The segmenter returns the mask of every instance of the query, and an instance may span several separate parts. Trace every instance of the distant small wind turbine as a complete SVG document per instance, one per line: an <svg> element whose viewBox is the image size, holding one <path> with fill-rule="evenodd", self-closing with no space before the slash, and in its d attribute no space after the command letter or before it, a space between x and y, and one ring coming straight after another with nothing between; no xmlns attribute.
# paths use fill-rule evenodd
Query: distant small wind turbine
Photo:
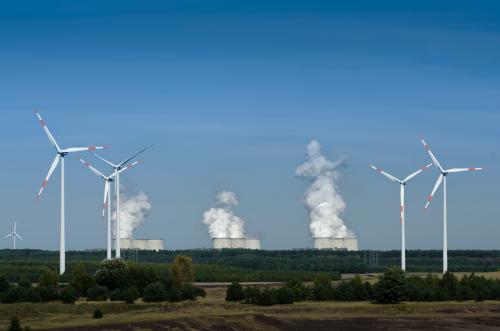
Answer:
<svg viewBox="0 0 500 331"><path fill-rule="evenodd" d="M47 184L57 165L61 162L61 195L60 228L60 274L62 275L65 271L65 190L64 180L65 178L65 171L64 162L65 158L68 154L83 151L92 151L105 148L104 146L75 147L64 149L60 148L44 121L38 112L34 111L37 117L43 130L44 130L47 135L50 142L56 150L56 155L43 182L40 190L37 195L37 199L39 199Z"/></svg>
<svg viewBox="0 0 500 331"><path fill-rule="evenodd" d="M370 167L386 177L391 181L396 182L400 184L400 211L401 233L401 268L404 272L406 270L405 245L405 214L406 210L405 205L405 187L407 182L419 174L423 171L427 170L428 168L432 166L432 163L425 166L413 173L409 175L404 179L400 180L381 169L377 168L371 164Z"/></svg>
<svg viewBox="0 0 500 331"><path fill-rule="evenodd" d="M5 239L12 237L13 239L13 249L16 249L16 237L20 239L20 240L24 240L23 239L16 231L16 224L17 222L14 223L14 228L12 233L6 235L4 238Z"/></svg>
<svg viewBox="0 0 500 331"><path fill-rule="evenodd" d="M89 163L82 159L79 160L96 175L105 181L104 194L104 202L102 212L102 216L104 217L107 206L107 258L109 261L112 257L112 251L111 216L111 191L110 184L114 181L116 176L116 172L109 176L104 175ZM136 165L142 161L135 161L117 172L120 173Z"/></svg>
<svg viewBox="0 0 500 331"><path fill-rule="evenodd" d="M121 258L120 227L120 174L122 170L126 167L130 167L132 165L124 166L129 162L142 153L156 144L156 142L144 148L125 160L117 164L115 164L94 153L94 155L111 166L114 170L115 185L116 203L115 209L116 211L116 225L115 258Z"/></svg>
<svg viewBox="0 0 500 331"><path fill-rule="evenodd" d="M443 181L443 195L444 199L443 212L443 274L448 271L448 259L447 252L448 248L447 237L447 175L451 173L482 170L482 168L454 168L446 170L442 167L430 149L429 145L424 141L423 137L421 137L421 141L435 166L440 170L440 174L437 180L431 193L428 197L425 205L425 209L427 209L431 202L433 198L435 193Z"/></svg>

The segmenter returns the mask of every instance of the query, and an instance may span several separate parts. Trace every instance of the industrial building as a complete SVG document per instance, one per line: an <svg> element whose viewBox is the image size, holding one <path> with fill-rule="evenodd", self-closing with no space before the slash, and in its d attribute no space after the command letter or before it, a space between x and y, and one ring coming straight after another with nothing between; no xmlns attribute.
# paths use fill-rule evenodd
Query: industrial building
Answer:
<svg viewBox="0 0 500 331"><path fill-rule="evenodd" d="M261 249L261 244L259 239L243 238L213 238L213 248L216 249L236 248L243 249Z"/></svg>
<svg viewBox="0 0 500 331"><path fill-rule="evenodd" d="M125 238L121 238L120 241L120 245L121 249L125 249L148 250L152 250L156 251L163 250L164 248L164 244L162 239L137 239Z"/></svg>
<svg viewBox="0 0 500 331"><path fill-rule="evenodd" d="M341 238L324 237L320 238L314 238L314 249L325 250L323 249L337 250L358 251L358 245L357 238L353 237L347 238Z"/></svg>

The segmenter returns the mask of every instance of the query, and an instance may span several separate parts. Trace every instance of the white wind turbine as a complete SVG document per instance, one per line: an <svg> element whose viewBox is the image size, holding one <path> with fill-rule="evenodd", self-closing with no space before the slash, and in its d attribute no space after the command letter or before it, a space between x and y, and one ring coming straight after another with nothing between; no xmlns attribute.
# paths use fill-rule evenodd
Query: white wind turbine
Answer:
<svg viewBox="0 0 500 331"><path fill-rule="evenodd" d="M443 199L444 203L443 208L443 273L446 273L448 270L448 259L447 252L448 248L447 237L447 175L451 173L482 170L482 168L454 168L446 170L442 167L430 149L429 145L424 141L422 136L421 140L431 159L434 164L439 170L440 174L437 180L431 193L426 200L428 200L424 208L427 209L433 198L435 193L443 181Z"/></svg>
<svg viewBox="0 0 500 331"><path fill-rule="evenodd" d="M152 144L144 148L125 160L117 164L114 164L100 156L94 153L94 155L111 166L114 170L115 186L116 202L115 210L116 214L115 245L115 258L121 258L120 227L120 174L125 167L127 163L151 147L156 144Z"/></svg>
<svg viewBox="0 0 500 331"><path fill-rule="evenodd" d="M20 240L24 240L23 239L16 231L16 224L17 222L14 223L14 228L12 233L8 234L5 237L4 235L4 239L12 237L13 239L13 249L16 249L16 237L20 239Z"/></svg>
<svg viewBox="0 0 500 331"><path fill-rule="evenodd" d="M67 155L71 153L83 151L92 151L105 148L104 146L74 147L62 149L59 146L43 120L39 113L35 111L35 114L39 121L41 126L47 135L50 142L56 150L56 155L37 195L37 199L39 199L55 169L61 161L61 199L60 222L60 274L62 275L65 271L65 194L64 187L65 171L64 162Z"/></svg>
<svg viewBox="0 0 500 331"><path fill-rule="evenodd" d="M89 163L82 159L79 160L95 174L99 177L105 181L104 194L104 202L102 212L102 216L104 217L107 206L107 258L109 261L112 257L112 242L111 219L111 183L115 180L116 172L114 172L109 176L104 175ZM140 161L136 161L117 171L120 173L140 163Z"/></svg>
<svg viewBox="0 0 500 331"><path fill-rule="evenodd" d="M405 205L405 187L408 181L427 169L432 166L432 163L422 167L415 172L407 176L405 179L401 180L391 175L383 170L376 167L370 164L370 167L386 177L390 180L399 184L400 186L400 211L401 233L401 268L404 272L406 270L405 243L405 214L406 210Z"/></svg>

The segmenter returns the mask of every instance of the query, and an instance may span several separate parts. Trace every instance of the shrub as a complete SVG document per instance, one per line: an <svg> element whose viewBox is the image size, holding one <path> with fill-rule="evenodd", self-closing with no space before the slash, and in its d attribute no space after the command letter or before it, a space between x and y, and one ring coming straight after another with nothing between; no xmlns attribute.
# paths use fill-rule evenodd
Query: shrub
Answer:
<svg viewBox="0 0 500 331"><path fill-rule="evenodd" d="M191 257L187 256L177 255L173 263L170 267L170 273L172 282L175 287L180 287L186 283L191 283L194 279L194 274L192 261Z"/></svg>
<svg viewBox="0 0 500 331"><path fill-rule="evenodd" d="M333 288L331 284L331 279L329 275L325 274L321 274L315 279L314 284L312 291L312 296L314 300L318 301L322 301L329 300L333 299L334 293Z"/></svg>
<svg viewBox="0 0 500 331"><path fill-rule="evenodd" d="M385 269L384 273L374 287L374 298L376 302L385 304L390 303L398 303L406 299L408 292L408 287L406 278L404 272L400 269L396 267Z"/></svg>
<svg viewBox="0 0 500 331"><path fill-rule="evenodd" d="M95 285L95 281L93 277L86 271L85 266L81 263L79 263L73 267L71 273L72 273L71 280L71 285L78 291L80 295L85 295L89 289Z"/></svg>
<svg viewBox="0 0 500 331"><path fill-rule="evenodd" d="M180 289L179 289L175 287L171 287L167 292L167 298L169 302L179 302L183 300L183 295Z"/></svg>
<svg viewBox="0 0 500 331"><path fill-rule="evenodd" d="M290 288L286 287L283 287L276 290L276 295L277 303L280 304L293 304L294 302L294 290Z"/></svg>
<svg viewBox="0 0 500 331"><path fill-rule="evenodd" d="M244 294L243 289L239 282L233 282L227 289L226 293L226 297L225 300L228 301L233 301L237 302L238 301L242 301L244 298Z"/></svg>
<svg viewBox="0 0 500 331"><path fill-rule="evenodd" d="M160 281L160 277L157 271L151 267L138 264L134 263L129 263L128 270L128 285L135 287L141 292L148 284L155 282ZM170 286L166 286L167 288Z"/></svg>
<svg viewBox="0 0 500 331"><path fill-rule="evenodd" d="M19 318L15 316L12 316L10 320L10 325L8 329L6 330L11 331L22 331L21 324Z"/></svg>
<svg viewBox="0 0 500 331"><path fill-rule="evenodd" d="M79 296L78 292L73 286L69 285L61 289L60 294L61 299L64 304L73 304L75 303Z"/></svg>
<svg viewBox="0 0 500 331"><path fill-rule="evenodd" d="M310 295L310 290L306 287L304 285L302 281L298 279L291 279L286 283L285 287L289 288L293 291L294 297L294 301L303 301L307 299Z"/></svg>
<svg viewBox="0 0 500 331"><path fill-rule="evenodd" d="M205 291L202 288L196 287L190 284L185 284L180 287L181 296L182 300L194 300L198 297L200 296L205 297L206 295Z"/></svg>
<svg viewBox="0 0 500 331"><path fill-rule="evenodd" d="M42 273L39 278L39 286L42 287L52 287L57 288L59 284L59 275L56 271L46 268Z"/></svg>
<svg viewBox="0 0 500 331"><path fill-rule="evenodd" d="M104 318L103 317L103 312L99 309L95 309L93 314L93 318L96 319Z"/></svg>
<svg viewBox="0 0 500 331"><path fill-rule="evenodd" d="M39 287L41 286L37 287L37 288L39 292L40 296L42 302L46 302L53 301L61 299L60 298L57 288L53 287Z"/></svg>
<svg viewBox="0 0 500 331"><path fill-rule="evenodd" d="M147 302L154 302L165 301L167 298L167 293L165 289L164 285L159 282L155 282L148 285L144 288L143 295L143 300Z"/></svg>
<svg viewBox="0 0 500 331"><path fill-rule="evenodd" d="M19 281L17 286L23 288L27 289L31 289L32 285L32 282L26 278L24 278Z"/></svg>
<svg viewBox="0 0 500 331"><path fill-rule="evenodd" d="M95 278L97 284L105 287L111 290L127 287L128 283L128 266L126 262L120 259L116 259L112 260L106 260L101 263L100 268L96 271Z"/></svg>
<svg viewBox="0 0 500 331"><path fill-rule="evenodd" d="M133 304L140 296L140 294L136 287L129 287L131 288L123 289L117 289L111 292L111 293L110 297L111 301L125 301L126 303Z"/></svg>
<svg viewBox="0 0 500 331"><path fill-rule="evenodd" d="M247 304L258 304L261 292L259 289L253 286L249 287L244 288L243 292L244 296L244 300L243 302Z"/></svg>
<svg viewBox="0 0 500 331"><path fill-rule="evenodd" d="M3 303L9 303L24 302L28 301L29 297L29 290L25 288L17 286L13 287L12 287L4 293L2 300Z"/></svg>
<svg viewBox="0 0 500 331"><path fill-rule="evenodd" d="M96 285L88 289L86 293L87 301L106 301L108 297L108 289L102 286Z"/></svg>
<svg viewBox="0 0 500 331"><path fill-rule="evenodd" d="M3 293L7 291L10 287L10 285L5 276L6 275L0 274L0 293Z"/></svg>
<svg viewBox="0 0 500 331"><path fill-rule="evenodd" d="M258 301L258 304L264 306L271 306L277 303L276 291L273 289L265 288L260 294Z"/></svg>

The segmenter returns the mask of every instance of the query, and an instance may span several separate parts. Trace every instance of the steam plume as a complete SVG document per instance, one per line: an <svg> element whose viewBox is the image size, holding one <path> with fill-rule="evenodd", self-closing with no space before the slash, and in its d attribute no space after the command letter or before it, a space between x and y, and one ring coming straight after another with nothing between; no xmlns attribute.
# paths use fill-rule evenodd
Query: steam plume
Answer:
<svg viewBox="0 0 500 331"><path fill-rule="evenodd" d="M355 235L346 227L342 218L346 205L338 189L336 182L339 176L338 169L346 161L342 158L336 161L331 161L325 158L321 153L321 147L317 140L312 140L307 147L306 162L296 169L296 175L309 180L313 182L305 192L304 204L309 211L310 221L310 230L315 238L324 237L344 238Z"/></svg>
<svg viewBox="0 0 500 331"><path fill-rule="evenodd" d="M133 238L133 231L138 227L143 224L151 208L151 204L148 200L148 196L143 192L139 192L137 195L130 197L122 193L121 192L120 199L120 238ZM116 210L112 218L116 221Z"/></svg>
<svg viewBox="0 0 500 331"><path fill-rule="evenodd" d="M238 205L238 201L234 192L226 191L221 191L216 196L217 203L220 207L210 209L204 212L203 217L203 223L209 226L209 233L212 238L244 238L244 226L245 222L239 217L235 215L231 209L232 206Z"/></svg>

